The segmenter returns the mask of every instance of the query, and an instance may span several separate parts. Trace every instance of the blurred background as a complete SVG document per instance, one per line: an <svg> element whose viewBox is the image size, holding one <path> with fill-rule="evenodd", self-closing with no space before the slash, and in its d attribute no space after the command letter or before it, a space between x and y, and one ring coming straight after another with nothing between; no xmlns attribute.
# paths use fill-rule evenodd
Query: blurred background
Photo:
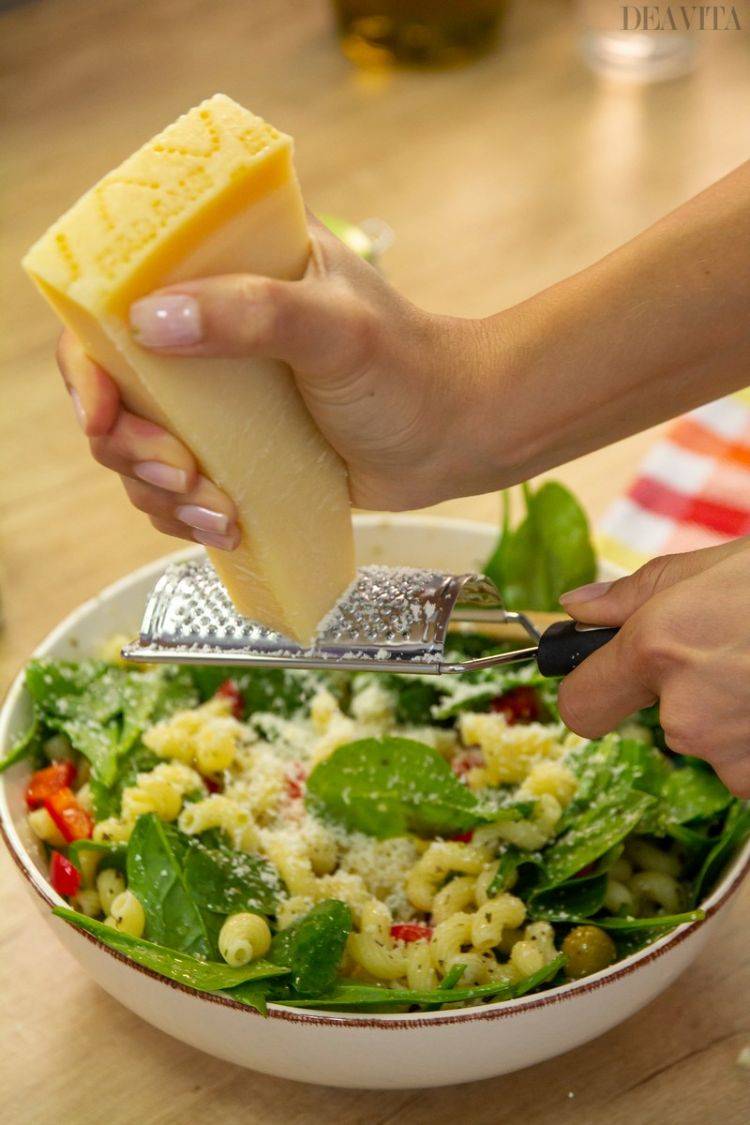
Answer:
<svg viewBox="0 0 750 1125"><path fill-rule="evenodd" d="M734 6L742 31L729 27L729 16L692 33L658 32L642 37L643 9L628 5L629 32L620 32L625 8L608 0L214 0L38 0L7 6L0 14L6 191L3 248L7 294L1 348L7 371L0 450L2 538L0 582L8 627L1 647L9 669L64 612L117 576L170 547L124 500L118 481L90 461L53 365L56 322L17 267L22 251L92 182L186 108L220 89L295 136L299 174L311 208L353 221L376 216L395 232L382 266L399 290L432 310L477 317L517 301L596 259L746 158L750 95L750 17L747 3ZM607 451L606 463L593 454L555 473L576 489L596 520L625 485L654 435L641 435ZM497 497L472 501L471 516L496 519ZM443 506L465 515L466 501Z"/></svg>

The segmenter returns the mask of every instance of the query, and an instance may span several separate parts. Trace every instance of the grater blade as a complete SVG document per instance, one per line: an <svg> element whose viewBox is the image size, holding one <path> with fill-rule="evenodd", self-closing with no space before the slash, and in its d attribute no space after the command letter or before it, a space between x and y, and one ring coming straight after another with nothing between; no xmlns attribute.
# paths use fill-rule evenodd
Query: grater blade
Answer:
<svg viewBox="0 0 750 1125"><path fill-rule="evenodd" d="M474 574L452 575L436 571L403 567L368 566L358 569L356 579L320 625L314 644L307 648L238 614L210 563L201 559L171 564L157 582L147 602L138 640L122 649L124 659L145 663L212 664L318 669L336 667L343 670L393 671L432 674L463 671L482 665L475 660L458 664L444 660L445 644L450 619L521 623L535 641L539 635L523 615L505 612L496 587L486 576ZM536 650L525 650L510 657L526 658Z"/></svg>

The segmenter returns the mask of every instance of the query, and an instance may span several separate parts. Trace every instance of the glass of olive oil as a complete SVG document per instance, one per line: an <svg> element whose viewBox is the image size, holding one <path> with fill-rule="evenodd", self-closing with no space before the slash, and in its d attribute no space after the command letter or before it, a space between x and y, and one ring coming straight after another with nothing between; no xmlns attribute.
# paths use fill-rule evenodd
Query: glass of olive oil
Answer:
<svg viewBox="0 0 750 1125"><path fill-rule="evenodd" d="M362 67L377 67L394 64L414 67L437 68L461 65L485 54L496 44L501 19L509 0L333 0L342 51L353 62Z"/></svg>

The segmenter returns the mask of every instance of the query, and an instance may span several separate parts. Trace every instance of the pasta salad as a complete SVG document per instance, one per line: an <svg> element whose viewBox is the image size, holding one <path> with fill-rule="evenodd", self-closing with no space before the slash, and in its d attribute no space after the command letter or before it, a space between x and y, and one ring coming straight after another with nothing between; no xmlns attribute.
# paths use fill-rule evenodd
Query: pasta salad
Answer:
<svg viewBox="0 0 750 1125"><path fill-rule="evenodd" d="M48 850L50 883L70 903L54 912L137 963L197 990L219 993L265 1013L268 1001L299 1007L389 1012L458 1007L508 999L599 971L682 922L701 918L700 902L750 828L750 807L728 792L709 766L668 752L653 708L599 741L588 742L565 730L556 708L556 682L543 679L532 664L443 677L166 667L131 669L110 660L30 663L25 678L35 711L34 723L4 764L27 757L32 766L26 792L29 828ZM453 640L456 656L497 651L496 640L460 633Z"/></svg>

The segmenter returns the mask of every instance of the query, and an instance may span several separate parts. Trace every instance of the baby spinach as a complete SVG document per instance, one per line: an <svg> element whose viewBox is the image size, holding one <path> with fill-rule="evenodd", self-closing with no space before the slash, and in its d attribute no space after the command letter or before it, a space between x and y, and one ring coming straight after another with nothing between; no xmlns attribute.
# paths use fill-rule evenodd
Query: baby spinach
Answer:
<svg viewBox="0 0 750 1125"><path fill-rule="evenodd" d="M439 1007L445 1004L468 1003L477 1000L504 1000L522 996L554 978L565 963L565 957L561 954L541 969L515 985L497 981L477 986L457 987L445 989L441 986L431 990L417 990L385 987L341 979L326 993L313 999L302 998L284 999L286 1005L297 1007L361 1009L379 1009L388 1010L394 1007L412 1006Z"/></svg>
<svg viewBox="0 0 750 1125"><path fill-rule="evenodd" d="M538 853L532 853L524 851L512 845L508 845L498 858L498 869L488 889L488 897L493 897L502 892L511 889L514 885L514 878L519 870L524 865L530 865L537 868L543 868L542 856Z"/></svg>
<svg viewBox="0 0 750 1125"><path fill-rule="evenodd" d="M587 517L575 497L560 482L546 481L534 492L528 484L522 486L526 515L514 530L511 526L509 493L503 493L503 523L499 541L484 571L495 583L508 609L555 610L559 608L559 597L565 591L594 580L596 570L596 555L592 544Z"/></svg>
<svg viewBox="0 0 750 1125"><path fill-rule="evenodd" d="M243 698L246 716L257 712L272 713L284 718L292 718L305 708L326 677L312 672L281 669L264 669L240 670L231 666L196 666L191 669L193 680L203 701L211 698L222 683L230 679L236 684Z"/></svg>
<svg viewBox="0 0 750 1125"><path fill-rule="evenodd" d="M212 928L188 887L182 868L183 847L175 832L168 829L152 812L138 818L128 843L127 860L128 887L140 901L146 916L146 937L156 943L204 958L210 958L214 949Z"/></svg>
<svg viewBox="0 0 750 1125"><path fill-rule="evenodd" d="M252 1008L265 1017L267 1013L267 1003L273 982L273 978L247 981L231 989L222 991L221 995Z"/></svg>
<svg viewBox="0 0 750 1125"><path fill-rule="evenodd" d="M300 996L316 997L323 994L333 985L339 969L351 927L351 914L348 906L339 900L331 899L316 904L308 913L274 936L268 956L271 963L288 966L291 970L290 985L294 993Z"/></svg>
<svg viewBox="0 0 750 1125"><path fill-rule="evenodd" d="M185 887L200 908L224 915L242 911L256 912L267 915L274 913L282 888L277 872L268 861L258 856L236 851L225 846L208 847L196 839L187 849L184 866Z"/></svg>
<svg viewBox="0 0 750 1125"><path fill-rule="evenodd" d="M668 824L685 824L693 821L710 819L723 810L732 802L732 795L713 771L703 765L686 762L680 767L671 772L664 785L662 792L662 799L665 806L665 818Z"/></svg>
<svg viewBox="0 0 750 1125"><path fill-rule="evenodd" d="M288 975L288 968L260 959L241 967L234 967L225 963L200 960L186 953L171 949L142 938L137 938L117 930L101 922L64 907L54 907L52 913L75 927L91 934L107 946L123 954L140 965L196 990L212 992L236 987L246 982Z"/></svg>
<svg viewBox="0 0 750 1125"><path fill-rule="evenodd" d="M706 856L693 884L692 893L692 903L698 903L713 885L732 856L750 836L750 805L735 798L726 817L722 832Z"/></svg>
<svg viewBox="0 0 750 1125"><path fill-rule="evenodd" d="M307 781L307 803L311 810L348 828L381 838L403 835L410 831L427 835L455 835L481 824L503 819L518 819L520 813L511 807L494 812L483 806L475 795L456 778L447 762L437 751L424 744L404 738L365 739L342 746L314 768Z"/></svg>
<svg viewBox="0 0 750 1125"><path fill-rule="evenodd" d="M598 798L612 791L614 786L618 791L627 788L646 793L655 798L659 797L673 767L659 750L644 743L611 734L597 742L585 743L571 751L566 757L566 764L577 776L578 786L573 800L566 810L560 828L566 828L575 823ZM642 825L643 831L654 831L654 827L661 822L663 805L655 799L643 811L651 823Z"/></svg>
<svg viewBox="0 0 750 1125"><path fill-rule="evenodd" d="M611 915L592 918L586 916L572 917L563 919L572 924L591 924L606 930L621 932L631 932L659 929L671 929L679 925L690 922L704 920L705 912L699 909L689 911L668 915L657 915L639 918L633 917Z"/></svg>
<svg viewBox="0 0 750 1125"><path fill-rule="evenodd" d="M556 887L533 896L529 907L532 918L560 922L575 921L595 914L602 908L607 884L607 874L603 873L590 878L582 878L569 880Z"/></svg>
<svg viewBox="0 0 750 1125"><path fill-rule="evenodd" d="M565 882L625 838L636 826L645 812L654 804L654 798L645 793L615 785L611 791L602 793L587 809L578 816L565 832L550 844L543 852L545 878L539 890L546 890Z"/></svg>
<svg viewBox="0 0 750 1125"><path fill-rule="evenodd" d="M389 678L389 687L394 691L396 703L395 715L397 722L412 725L425 725L433 722L432 710L439 697L439 691L433 677L394 676Z"/></svg>
<svg viewBox="0 0 750 1125"><path fill-rule="evenodd" d="M106 789L114 786L118 771L118 760L130 751L145 728L179 708L192 706L198 699L190 677L183 669L166 666L144 672L113 666L100 661L56 662L38 660L30 662L26 674L26 686L34 702L37 714L47 727L65 734L75 749L91 762L93 781Z"/></svg>
<svg viewBox="0 0 750 1125"><path fill-rule="evenodd" d="M138 773L150 771L163 760L138 741L123 755L118 755L114 776L110 784L105 784L99 777L92 775L89 782L96 819L100 820L119 815L123 790L127 787L136 784Z"/></svg>
<svg viewBox="0 0 750 1125"><path fill-rule="evenodd" d="M717 836L711 830L713 826L701 824L699 828L681 824L669 824L667 828L667 835L676 841L684 852L686 867L693 869L700 864L717 840Z"/></svg>
<svg viewBox="0 0 750 1125"><path fill-rule="evenodd" d="M30 726L25 733L20 736L8 752L0 761L0 774L16 763L35 754L41 747L41 723L39 717L35 715Z"/></svg>

